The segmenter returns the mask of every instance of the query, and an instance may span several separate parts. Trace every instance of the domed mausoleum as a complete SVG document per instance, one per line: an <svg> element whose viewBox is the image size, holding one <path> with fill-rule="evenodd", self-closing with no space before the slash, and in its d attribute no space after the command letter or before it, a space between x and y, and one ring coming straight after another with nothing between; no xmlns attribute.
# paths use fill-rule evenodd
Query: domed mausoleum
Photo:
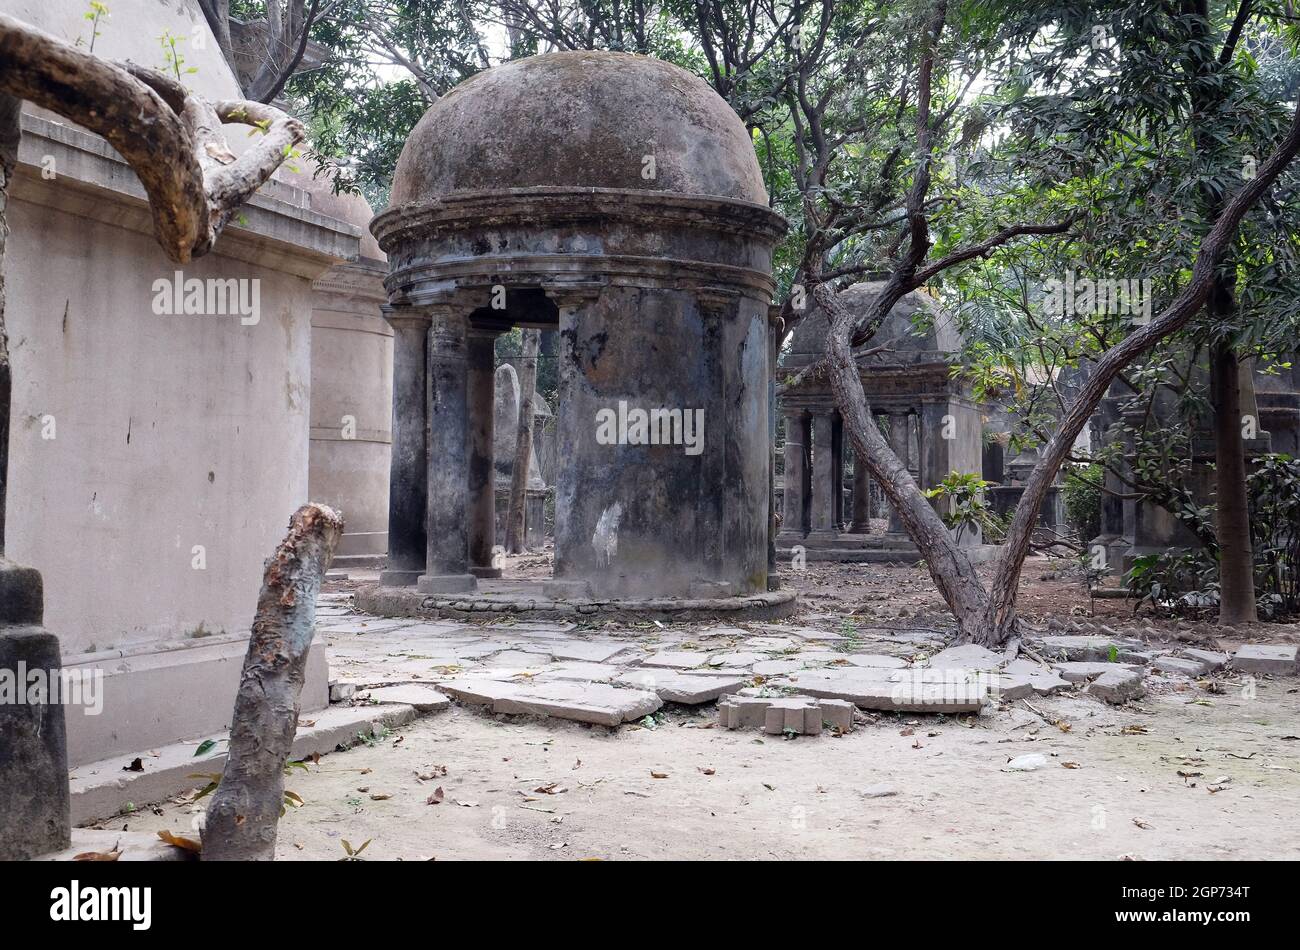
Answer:
<svg viewBox="0 0 1300 950"><path fill-rule="evenodd" d="M433 105L410 135L397 166L389 208L371 226L389 262L387 317L395 332L393 453L390 489L389 564L381 583L432 593L473 589L478 577L493 577L493 340L512 326L559 330L560 381L556 420L555 593L600 596L738 595L766 590L768 570L772 251L786 225L770 207L749 135L738 117L709 86L683 70L652 58L620 53L564 52L515 61L475 75Z"/></svg>

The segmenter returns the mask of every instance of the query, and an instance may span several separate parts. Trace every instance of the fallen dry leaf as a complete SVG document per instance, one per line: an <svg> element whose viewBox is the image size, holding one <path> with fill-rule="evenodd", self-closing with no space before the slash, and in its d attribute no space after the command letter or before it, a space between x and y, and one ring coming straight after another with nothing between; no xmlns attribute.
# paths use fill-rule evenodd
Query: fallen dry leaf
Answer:
<svg viewBox="0 0 1300 950"><path fill-rule="evenodd" d="M157 832L158 838L166 843L194 853L199 853L202 849L202 845L200 841L175 834L169 830L161 830Z"/></svg>

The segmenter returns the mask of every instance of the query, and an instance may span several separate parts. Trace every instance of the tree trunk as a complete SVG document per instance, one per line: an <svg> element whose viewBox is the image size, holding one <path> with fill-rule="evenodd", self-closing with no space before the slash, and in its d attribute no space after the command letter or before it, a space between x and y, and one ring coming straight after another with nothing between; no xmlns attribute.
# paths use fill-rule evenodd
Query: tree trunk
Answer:
<svg viewBox="0 0 1300 950"><path fill-rule="evenodd" d="M233 713L228 756L221 780L211 802L202 836L204 860L274 860L278 820L283 806L283 773L296 732L306 659L313 635L316 602L320 586L343 532L342 517L327 507L308 503L291 518L288 534L267 565Z"/></svg>
<svg viewBox="0 0 1300 950"><path fill-rule="evenodd" d="M868 409L865 394L849 342L854 320L829 285L819 284L813 292L818 306L827 316L832 329L828 336L828 375L844 425L852 441L857 458L863 460L902 520L905 530L922 555L933 580L958 622L960 640L983 640L981 622L987 615L988 599L974 565L954 541L948 529L898 456L892 451ZM1008 630L1016 625L1012 617Z"/></svg>
<svg viewBox="0 0 1300 950"><path fill-rule="evenodd" d="M1214 433L1216 460L1216 493L1215 526L1218 541L1220 594L1219 623L1229 625L1257 621L1253 552L1250 528L1246 462L1240 392L1239 362L1231 342L1215 343L1210 355L1211 373L1211 392L1214 405ZM1212 300L1210 310L1216 309Z"/></svg>
<svg viewBox="0 0 1300 950"><path fill-rule="evenodd" d="M515 456L512 471L507 519L506 550L511 553L519 553L526 549L526 522L525 503L529 472L529 464L532 454L532 435L540 332L534 329L524 329L522 333L522 354L520 362L520 405Z"/></svg>
<svg viewBox="0 0 1300 950"><path fill-rule="evenodd" d="M0 93L0 558L5 554L5 526L9 449L9 427L11 414L12 378L5 318L6 290L4 279L4 259L9 229L7 221L7 208L8 194L17 160L21 129L20 124L21 100Z"/></svg>

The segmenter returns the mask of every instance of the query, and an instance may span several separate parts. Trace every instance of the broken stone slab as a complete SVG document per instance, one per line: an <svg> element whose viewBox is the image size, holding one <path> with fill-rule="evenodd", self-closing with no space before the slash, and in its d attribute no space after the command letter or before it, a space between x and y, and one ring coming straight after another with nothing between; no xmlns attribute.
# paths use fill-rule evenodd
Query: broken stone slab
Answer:
<svg viewBox="0 0 1300 950"><path fill-rule="evenodd" d="M525 652L532 652L549 655L558 660L565 660L604 663L626 650L629 645L623 642L591 641L572 638L568 639L548 639L535 643L526 642L514 644L515 648Z"/></svg>
<svg viewBox="0 0 1300 950"><path fill-rule="evenodd" d="M1267 674L1287 676L1296 675L1300 668L1298 657L1300 650L1296 645L1276 644L1255 644L1240 647L1233 655L1232 664L1235 669L1252 674Z"/></svg>
<svg viewBox="0 0 1300 950"><path fill-rule="evenodd" d="M870 670L862 668L805 671L786 679L788 684L802 692L816 697L844 700L860 708L890 711L958 714L980 711L988 701L989 682L978 677L954 676L943 682L912 675L923 671ZM945 671L929 671L937 675Z"/></svg>
<svg viewBox="0 0 1300 950"><path fill-rule="evenodd" d="M1216 672L1225 668L1232 658L1230 654L1196 648L1186 648L1180 651L1182 656L1199 661L1205 665L1207 672Z"/></svg>
<svg viewBox="0 0 1300 950"><path fill-rule="evenodd" d="M897 657L881 654L850 654L845 657L849 664L860 667L882 668L889 669L899 669L906 668L909 664L904 660Z"/></svg>
<svg viewBox="0 0 1300 950"><path fill-rule="evenodd" d="M767 654L751 652L734 652L715 655L708 659L708 665L715 667L747 667L757 662L768 660Z"/></svg>
<svg viewBox="0 0 1300 950"><path fill-rule="evenodd" d="M1049 658L1068 661L1089 662L1108 661L1112 654L1124 650L1140 650L1145 646L1142 642L1125 638L1094 635L1053 635L1039 638L1032 643Z"/></svg>
<svg viewBox="0 0 1300 950"><path fill-rule="evenodd" d="M1004 660L1002 653L996 653L976 644L963 644L945 649L929 659L926 665L932 669L965 669L983 671L993 671L1002 668Z"/></svg>
<svg viewBox="0 0 1300 950"><path fill-rule="evenodd" d="M421 713L426 713L444 710L451 706L449 697L433 688L416 684L405 684L368 689L359 697L383 704L392 703L409 705Z"/></svg>
<svg viewBox="0 0 1300 950"><path fill-rule="evenodd" d="M687 651L663 651L642 659L640 665L644 667L688 669L705 665L710 659L707 653Z"/></svg>
<svg viewBox="0 0 1300 950"><path fill-rule="evenodd" d="M747 680L741 676L696 675L667 671L636 670L624 673L616 679L617 683L653 692L663 701L694 705L710 702L725 694L733 693L746 685Z"/></svg>
<svg viewBox="0 0 1300 950"><path fill-rule="evenodd" d="M801 670L805 664L795 659L783 660L766 660L753 664L752 673L763 676L778 676Z"/></svg>
<svg viewBox="0 0 1300 950"><path fill-rule="evenodd" d="M1036 694L1042 696L1050 695L1070 687L1071 683L1058 675L1054 670L1041 666L1034 661L1023 659L1017 659L1008 664L1003 671L1009 675L1026 677Z"/></svg>
<svg viewBox="0 0 1300 950"><path fill-rule="evenodd" d="M1144 691L1141 674L1133 669L1109 669L1093 680L1088 689L1089 693L1108 703L1121 704L1144 695Z"/></svg>
<svg viewBox="0 0 1300 950"><path fill-rule="evenodd" d="M610 682L624 672L621 667L611 664L588 663L579 661L571 661L558 664L538 674L536 678L540 680L564 680L588 682Z"/></svg>
<svg viewBox="0 0 1300 950"><path fill-rule="evenodd" d="M1010 702L1035 695L1036 693L1030 677L1018 674L1002 674L996 676L994 689L990 694L992 699L1003 702Z"/></svg>
<svg viewBox="0 0 1300 950"><path fill-rule="evenodd" d="M1196 659L1165 656L1155 658L1151 667L1162 672L1178 674L1192 678L1199 677L1208 671L1208 665L1202 661Z"/></svg>
<svg viewBox="0 0 1300 950"><path fill-rule="evenodd" d="M350 682L330 681L328 685L329 691L329 701L332 703L342 703L351 700L356 693L357 685Z"/></svg>
<svg viewBox="0 0 1300 950"><path fill-rule="evenodd" d="M794 639L787 637L766 636L750 637L742 642L741 646L749 650L765 652L778 652L797 649L799 645Z"/></svg>
<svg viewBox="0 0 1300 950"><path fill-rule="evenodd" d="M494 713L544 716L611 726L642 718L660 708L663 701L654 693L630 688L624 689L605 684L558 681L519 683L488 680L459 680L442 684L440 688L461 701L481 705L488 705Z"/></svg>
<svg viewBox="0 0 1300 950"><path fill-rule="evenodd" d="M1085 683L1111 671L1118 670L1128 672L1136 672L1137 668L1133 665L1096 661L1053 662L1053 667L1063 679L1071 683Z"/></svg>

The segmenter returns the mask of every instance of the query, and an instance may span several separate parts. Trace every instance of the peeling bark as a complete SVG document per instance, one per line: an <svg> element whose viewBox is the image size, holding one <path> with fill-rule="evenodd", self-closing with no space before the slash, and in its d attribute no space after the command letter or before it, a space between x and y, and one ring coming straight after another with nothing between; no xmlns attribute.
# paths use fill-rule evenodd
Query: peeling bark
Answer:
<svg viewBox="0 0 1300 950"><path fill-rule="evenodd" d="M289 532L267 564L233 714L228 757L209 809L202 836L204 860L273 860L284 791L283 773L296 732L306 660L313 636L316 602L321 583L343 533L343 519L329 507L309 503L297 510L290 521Z"/></svg>

